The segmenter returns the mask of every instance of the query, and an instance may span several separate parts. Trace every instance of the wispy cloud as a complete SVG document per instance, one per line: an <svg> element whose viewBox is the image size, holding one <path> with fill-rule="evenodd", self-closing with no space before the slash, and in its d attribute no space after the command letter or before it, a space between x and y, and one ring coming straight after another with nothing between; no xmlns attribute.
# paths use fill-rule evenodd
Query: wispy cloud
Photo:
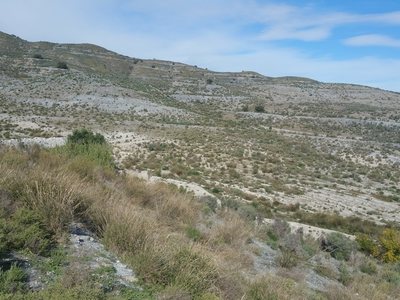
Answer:
<svg viewBox="0 0 400 300"><path fill-rule="evenodd" d="M394 47L399 48L400 46L400 39L396 39L388 36L376 34L369 34L367 35L360 35L345 39L344 42L346 45L353 46L369 46L390 47Z"/></svg>
<svg viewBox="0 0 400 300"><path fill-rule="evenodd" d="M356 14L332 12L326 13L321 13L320 11L307 8L292 7L292 10L285 6L286 9L284 14L278 14L279 17L271 18L267 17L261 21L265 28L264 32L259 37L266 40L284 40L289 39L307 41L313 41L324 40L331 36L333 29L350 24L380 24L385 25L400 26L400 11L387 13L373 14ZM272 8L269 15L275 11Z"/></svg>

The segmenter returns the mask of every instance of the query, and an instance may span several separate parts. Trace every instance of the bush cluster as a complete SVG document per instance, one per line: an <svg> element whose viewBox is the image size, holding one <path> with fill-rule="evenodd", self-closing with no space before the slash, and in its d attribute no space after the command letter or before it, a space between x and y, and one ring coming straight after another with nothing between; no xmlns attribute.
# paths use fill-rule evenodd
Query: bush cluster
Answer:
<svg viewBox="0 0 400 300"><path fill-rule="evenodd" d="M400 261L400 231L393 228L384 229L377 239L373 239L370 235L362 234L358 235L356 240L358 243L360 250L372 256L380 259L385 262L392 263Z"/></svg>

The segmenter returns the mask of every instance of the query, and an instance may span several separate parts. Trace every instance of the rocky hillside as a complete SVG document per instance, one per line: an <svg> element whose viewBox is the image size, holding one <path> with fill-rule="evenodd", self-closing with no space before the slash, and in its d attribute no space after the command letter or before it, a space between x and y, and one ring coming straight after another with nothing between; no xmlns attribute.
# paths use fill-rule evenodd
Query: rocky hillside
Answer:
<svg viewBox="0 0 400 300"><path fill-rule="evenodd" d="M46 42L28 42L12 35L0 33L0 169L5 175L0 179L1 211L0 241L6 241L1 261L22 261L20 266L31 279L19 286L27 277L9 263L0 276L0 293L32 293L41 299L55 293L72 299L83 290L88 298L199 299L338 299L395 299L399 293L400 219L400 94L364 86L320 82L306 78L290 77L273 78L247 71L235 73L217 72L176 62L130 58L91 44L57 44ZM78 128L87 128L103 135L108 144L81 149L67 141L67 136ZM46 243L44 252L17 239L25 234L23 222L30 223L39 235L32 243ZM73 285L78 262L86 266L84 286ZM61 213L53 199L71 199L64 204L68 214ZM51 274L46 274L45 262L52 264ZM47 218L49 210L63 219ZM84 235L72 230L77 223ZM269 285L279 286L273 292ZM134 273L136 282L129 282Z"/></svg>

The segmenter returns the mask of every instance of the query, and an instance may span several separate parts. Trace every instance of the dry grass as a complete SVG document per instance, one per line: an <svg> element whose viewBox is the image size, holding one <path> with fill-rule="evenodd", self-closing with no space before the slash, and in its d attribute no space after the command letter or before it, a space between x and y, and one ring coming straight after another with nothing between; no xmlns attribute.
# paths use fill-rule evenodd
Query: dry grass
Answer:
<svg viewBox="0 0 400 300"><path fill-rule="evenodd" d="M177 287L193 295L200 295L204 292L217 290L214 284L218 275L217 269L209 255L199 247L190 246L183 230L196 221L201 211L200 205L192 199L163 184L147 184L140 180L126 177L122 175L112 181L102 180L93 181L93 177L89 177L79 169L74 172L70 161L64 157L55 154L57 158L52 157L52 167L48 168L46 163L49 153L45 151L35 155L34 159L24 152L12 151L1 152L0 169L4 175L0 180L1 188L10 191L15 200L44 215L49 227L58 232L62 232L70 222L77 219L86 223L102 237L105 244L123 257L133 265L143 280L148 284L153 284L160 287Z"/></svg>
<svg viewBox="0 0 400 300"><path fill-rule="evenodd" d="M243 299L254 300L276 299L289 300L301 300L310 299L311 294L305 288L305 287L289 279L273 276L265 276L257 279L251 283L248 291Z"/></svg>
<svg viewBox="0 0 400 300"><path fill-rule="evenodd" d="M81 172L82 168L76 168L76 160L45 150L25 151L2 149L0 153L0 189L10 194L13 200L36 211L44 216L48 226L55 232L62 234L71 221L79 221L85 223L101 237L106 246L122 257L125 262L132 266L139 276L144 286L150 286L159 299L185 299L189 297L202 299L309 299L311 294L303 285L281 277L264 277L248 281L248 274L254 274L253 257L248 241L256 234L252 224L232 210L224 209L214 214L203 214L205 205L171 187L164 184L150 184L138 179L123 175L109 174L97 166L87 169L88 172ZM387 296L399 295L399 286L382 281L371 282L373 276L355 277L348 287L343 288L343 297L358 294L370 299L383 299ZM186 235L188 228L199 228L201 239L193 240ZM328 291L326 298L334 299L335 294ZM369 285L376 287L370 289Z"/></svg>
<svg viewBox="0 0 400 300"><path fill-rule="evenodd" d="M222 212L218 214L217 220L214 225L211 229L209 233L209 239L208 243L213 247L229 246L231 248L239 248L243 246L251 237L251 228L247 222L245 221L235 213L229 210L228 211Z"/></svg>

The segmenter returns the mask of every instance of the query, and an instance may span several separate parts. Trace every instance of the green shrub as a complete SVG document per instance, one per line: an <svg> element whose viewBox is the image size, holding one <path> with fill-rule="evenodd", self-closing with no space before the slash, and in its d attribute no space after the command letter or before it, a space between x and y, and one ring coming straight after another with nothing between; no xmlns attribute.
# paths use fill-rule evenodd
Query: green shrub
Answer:
<svg viewBox="0 0 400 300"><path fill-rule="evenodd" d="M137 260L135 266L139 274L142 274L148 283L158 286L176 288L181 291L187 292L193 296L199 296L211 289L214 285L218 275L215 266L211 263L210 259L200 254L189 248L175 249L170 249L164 248L162 249L150 249L141 253L136 258Z"/></svg>
<svg viewBox="0 0 400 300"><path fill-rule="evenodd" d="M67 143L72 144L86 144L84 145L93 144L105 144L106 142L105 137L102 135L98 133L95 134L91 131L84 128L82 129L74 130L72 134L67 137Z"/></svg>
<svg viewBox="0 0 400 300"><path fill-rule="evenodd" d="M375 241L369 236L365 234L360 234L356 236L356 241L358 244L359 250L363 252L373 256L374 257L378 257L380 252L379 247L376 241Z"/></svg>
<svg viewBox="0 0 400 300"><path fill-rule="evenodd" d="M379 239L382 249L382 257L383 261L388 262L396 262L400 261L400 232L394 229L389 229L389 228L384 230Z"/></svg>
<svg viewBox="0 0 400 300"><path fill-rule="evenodd" d="M341 263L339 267L339 282L346 286L349 285L353 278L352 277L349 271L344 263Z"/></svg>
<svg viewBox="0 0 400 300"><path fill-rule="evenodd" d="M29 251L35 254L46 255L53 245L52 237L53 233L48 229L42 216L32 210L25 208L20 208L13 214L9 216L0 218L0 245L1 255L4 255L12 251L18 251L20 250Z"/></svg>
<svg viewBox="0 0 400 300"><path fill-rule="evenodd" d="M250 285L245 297L242 297L242 299L251 300L262 300L295 299L312 299L305 289L298 285L293 280L280 277L267 276L256 280Z"/></svg>
<svg viewBox="0 0 400 300"><path fill-rule="evenodd" d="M20 268L15 265L12 265L10 269L4 272L0 270L0 293L16 293L16 292L25 290L25 282L27 278L27 277L24 271Z"/></svg>
<svg viewBox="0 0 400 300"><path fill-rule="evenodd" d="M8 225L7 221L2 218L0 220L0 258L2 257L10 251L10 245L7 234L9 230L7 225Z"/></svg>
<svg viewBox="0 0 400 300"><path fill-rule="evenodd" d="M266 112L265 111L264 106L262 105L256 105L255 108L255 112L262 113Z"/></svg>
<svg viewBox="0 0 400 300"><path fill-rule="evenodd" d="M316 213L312 213L299 210L294 213L293 218L300 221L300 222L315 226L339 231L344 232L350 234L357 234L362 233L370 235L375 235L379 234L382 230L382 226L378 226L372 221L362 219L356 216L344 217L336 214Z"/></svg>
<svg viewBox="0 0 400 300"><path fill-rule="evenodd" d="M378 258L387 263L394 263L400 261L400 231L393 228L385 228L376 241L369 236L364 234L358 235L356 240L358 244L360 250L368 254Z"/></svg>
<svg viewBox="0 0 400 300"><path fill-rule="evenodd" d="M75 166L79 174L84 175L93 171L95 165L106 167L114 167L111 148L107 143L103 135L98 133L96 134L86 129L81 129L73 131L73 134L67 137L67 142L65 146L57 147L53 151L73 157L77 160L76 162L72 161L71 163Z"/></svg>
<svg viewBox="0 0 400 300"><path fill-rule="evenodd" d="M10 220L8 236L12 249L16 250L23 249L29 250L33 253L43 255L48 253L52 245L51 234L47 229L41 216L37 213L31 210L23 208L16 211Z"/></svg>
<svg viewBox="0 0 400 300"><path fill-rule="evenodd" d="M66 62L60 61L59 61L56 66L57 68L62 69L68 69L68 66Z"/></svg>
<svg viewBox="0 0 400 300"><path fill-rule="evenodd" d="M372 274L376 274L378 270L377 266L375 262L369 259L365 259L360 266L360 271L367 274L372 275Z"/></svg>
<svg viewBox="0 0 400 300"><path fill-rule="evenodd" d="M343 235L339 233L330 233L325 239L322 244L322 250L329 252L331 256L337 259L342 260L347 260L349 259L352 252L356 250L356 246L355 242L352 241Z"/></svg>
<svg viewBox="0 0 400 300"><path fill-rule="evenodd" d="M400 283L400 272L394 271L395 270L385 269L381 274L382 279L389 283L393 283L397 285L399 285Z"/></svg>

